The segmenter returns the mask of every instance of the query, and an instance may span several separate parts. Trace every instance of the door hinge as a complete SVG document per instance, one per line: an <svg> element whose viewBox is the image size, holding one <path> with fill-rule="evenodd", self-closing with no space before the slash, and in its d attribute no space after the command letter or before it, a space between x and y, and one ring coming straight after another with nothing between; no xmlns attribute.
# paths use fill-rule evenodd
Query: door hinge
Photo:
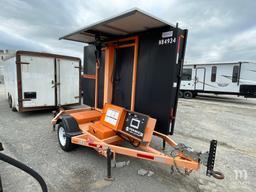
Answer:
<svg viewBox="0 0 256 192"><path fill-rule="evenodd" d="M53 88L59 85L60 85L59 81L58 83L53 83L54 85L50 88Z"/></svg>

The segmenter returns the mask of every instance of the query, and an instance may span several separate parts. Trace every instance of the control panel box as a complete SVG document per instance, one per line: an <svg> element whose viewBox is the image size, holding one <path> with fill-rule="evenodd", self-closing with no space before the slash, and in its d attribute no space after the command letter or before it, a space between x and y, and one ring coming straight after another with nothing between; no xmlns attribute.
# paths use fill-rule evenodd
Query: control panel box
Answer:
<svg viewBox="0 0 256 192"><path fill-rule="evenodd" d="M100 120L102 124L108 127L113 129L113 130L117 131L122 129L123 123L125 117L126 111L124 108L114 105L110 104L105 104L104 109L103 107L103 112Z"/></svg>
<svg viewBox="0 0 256 192"><path fill-rule="evenodd" d="M150 117L144 114L127 110L125 108L118 106L110 104L105 104L104 109L103 107L102 115L100 119L100 124L109 128L110 128L116 132L122 133L131 138L138 140L142 142L150 142L155 128L156 120L156 119Z"/></svg>
<svg viewBox="0 0 256 192"><path fill-rule="evenodd" d="M128 111L127 111L124 123L123 130L125 132L141 140L143 139L145 133L145 129L147 125L148 119L149 117L146 115L134 112Z"/></svg>

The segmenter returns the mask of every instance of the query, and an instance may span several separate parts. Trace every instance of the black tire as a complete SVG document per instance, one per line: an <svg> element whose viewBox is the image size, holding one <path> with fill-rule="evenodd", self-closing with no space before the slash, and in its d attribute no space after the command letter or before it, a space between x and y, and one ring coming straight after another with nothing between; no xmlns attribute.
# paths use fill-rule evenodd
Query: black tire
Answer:
<svg viewBox="0 0 256 192"><path fill-rule="evenodd" d="M194 96L193 95L191 91L185 91L184 94L184 98L186 99L190 99Z"/></svg>
<svg viewBox="0 0 256 192"><path fill-rule="evenodd" d="M179 91L179 98L183 98L183 96L184 96L182 91Z"/></svg>
<svg viewBox="0 0 256 192"><path fill-rule="evenodd" d="M11 109L13 112L17 112L17 109L14 107L13 107Z"/></svg>
<svg viewBox="0 0 256 192"><path fill-rule="evenodd" d="M8 100L9 106L13 112L17 112L17 109L14 107L13 106L12 98L10 94Z"/></svg>
<svg viewBox="0 0 256 192"><path fill-rule="evenodd" d="M71 139L72 138L68 137L62 135L63 130L65 135L66 135L66 131L67 129L64 123L62 122L61 121L58 125L57 134L59 144L62 149L63 150L67 152L72 151L75 147L75 145L71 143ZM63 139L65 139L65 142L63 142Z"/></svg>
<svg viewBox="0 0 256 192"><path fill-rule="evenodd" d="M193 92L193 98L194 98L198 95L197 92Z"/></svg>
<svg viewBox="0 0 256 192"><path fill-rule="evenodd" d="M10 108L12 108L12 99L10 95L8 98L8 103Z"/></svg>

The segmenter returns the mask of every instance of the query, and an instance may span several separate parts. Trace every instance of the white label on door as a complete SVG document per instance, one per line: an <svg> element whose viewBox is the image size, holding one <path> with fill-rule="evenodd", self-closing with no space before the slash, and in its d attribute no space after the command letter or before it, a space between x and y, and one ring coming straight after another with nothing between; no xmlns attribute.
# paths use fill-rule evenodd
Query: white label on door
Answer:
<svg viewBox="0 0 256 192"><path fill-rule="evenodd" d="M166 31L168 32L163 32L162 34L162 38L172 37L173 35L173 31Z"/></svg>

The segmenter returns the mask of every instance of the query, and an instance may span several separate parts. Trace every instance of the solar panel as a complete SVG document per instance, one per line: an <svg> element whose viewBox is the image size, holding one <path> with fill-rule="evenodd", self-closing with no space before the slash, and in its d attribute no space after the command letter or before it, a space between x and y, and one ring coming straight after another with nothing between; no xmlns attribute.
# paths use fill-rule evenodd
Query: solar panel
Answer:
<svg viewBox="0 0 256 192"><path fill-rule="evenodd" d="M59 39L63 39L82 42L91 43L95 42L95 38L98 34L100 36L101 40L105 41L112 38L125 36L155 28L167 26L174 26L166 22L154 17L149 14L137 9L132 9L134 10L129 11L117 16L113 17L83 28L79 30L64 36Z"/></svg>

